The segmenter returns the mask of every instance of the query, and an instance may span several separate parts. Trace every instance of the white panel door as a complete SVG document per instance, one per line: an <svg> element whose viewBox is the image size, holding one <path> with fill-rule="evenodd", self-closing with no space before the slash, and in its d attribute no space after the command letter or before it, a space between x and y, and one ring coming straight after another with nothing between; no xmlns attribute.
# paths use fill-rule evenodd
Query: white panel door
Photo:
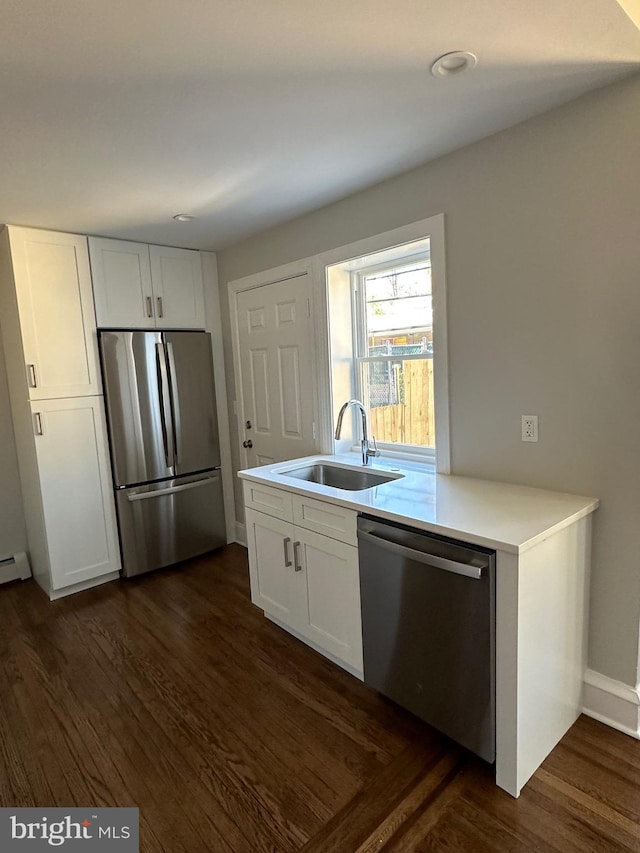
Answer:
<svg viewBox="0 0 640 853"><path fill-rule="evenodd" d="M199 251L153 245L149 247L154 298L155 322L157 328L186 329L205 329L204 292L201 257Z"/></svg>
<svg viewBox="0 0 640 853"><path fill-rule="evenodd" d="M31 403L43 510L53 589L56 590L119 570L120 564L111 476L107 452L106 424L101 396L41 401Z"/></svg>
<svg viewBox="0 0 640 853"><path fill-rule="evenodd" d="M362 635L358 557L357 548L310 531L295 527L296 563L306 575L306 584L302 590L305 599L298 602L297 607L302 625L300 629L305 636L320 647L359 670L363 669Z"/></svg>
<svg viewBox="0 0 640 853"><path fill-rule="evenodd" d="M246 509L246 528L249 557L252 602L291 627L296 627L299 621L295 610L293 552L293 525L289 523L251 509Z"/></svg>
<svg viewBox="0 0 640 853"><path fill-rule="evenodd" d="M97 325L104 328L155 328L154 306L148 245L134 242L89 237L89 249L94 291Z"/></svg>
<svg viewBox="0 0 640 853"><path fill-rule="evenodd" d="M238 329L237 334L240 365L241 407L244 423L244 439L246 446L246 466L250 467L307 455L316 452L313 417L314 375L312 360L313 346L313 332L310 315L310 276L306 274L237 293L236 300Z"/></svg>
<svg viewBox="0 0 640 853"><path fill-rule="evenodd" d="M101 393L95 317L86 237L24 228L9 227L9 235L25 362L25 376L31 400L93 395Z"/></svg>

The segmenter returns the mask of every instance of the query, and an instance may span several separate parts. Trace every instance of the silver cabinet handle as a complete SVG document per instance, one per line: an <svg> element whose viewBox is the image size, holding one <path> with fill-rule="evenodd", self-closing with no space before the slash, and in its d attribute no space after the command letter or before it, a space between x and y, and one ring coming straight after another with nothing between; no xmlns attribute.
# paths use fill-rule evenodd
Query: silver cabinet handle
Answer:
<svg viewBox="0 0 640 853"><path fill-rule="evenodd" d="M299 557L299 549L301 544L299 540L293 543L294 555L294 568L296 573L302 571L302 566Z"/></svg>
<svg viewBox="0 0 640 853"><path fill-rule="evenodd" d="M146 299L147 315L148 319L153 317L153 308L152 297L147 295Z"/></svg>
<svg viewBox="0 0 640 853"><path fill-rule="evenodd" d="M159 318L163 318L164 314L163 315L163 310L162 297L157 297L158 315Z"/></svg>
<svg viewBox="0 0 640 853"><path fill-rule="evenodd" d="M283 539L284 553L284 563L285 567L291 567L292 563L291 559L289 557L288 546L291 542L291 538L287 537Z"/></svg>
<svg viewBox="0 0 640 853"><path fill-rule="evenodd" d="M29 382L30 387L35 388L37 387L37 382L35 364L28 364L27 366L28 370Z"/></svg>
<svg viewBox="0 0 640 853"><path fill-rule="evenodd" d="M43 434L43 427L41 415L38 411L34 413L35 429L35 434L42 436Z"/></svg>

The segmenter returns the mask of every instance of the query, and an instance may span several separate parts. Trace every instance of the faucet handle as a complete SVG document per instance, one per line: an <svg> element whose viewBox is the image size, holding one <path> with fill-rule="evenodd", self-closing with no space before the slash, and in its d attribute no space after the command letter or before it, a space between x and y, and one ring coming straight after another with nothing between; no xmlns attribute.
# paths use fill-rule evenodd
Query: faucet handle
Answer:
<svg viewBox="0 0 640 853"><path fill-rule="evenodd" d="M373 449L367 447L367 457L380 457L381 454L377 446L377 442L376 441L375 436L372 435L371 441L373 445Z"/></svg>

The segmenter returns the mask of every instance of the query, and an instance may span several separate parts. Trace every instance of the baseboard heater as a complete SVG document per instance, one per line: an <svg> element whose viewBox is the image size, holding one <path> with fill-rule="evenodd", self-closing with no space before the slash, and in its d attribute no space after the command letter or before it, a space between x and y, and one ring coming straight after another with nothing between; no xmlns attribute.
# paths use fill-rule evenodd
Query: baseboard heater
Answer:
<svg viewBox="0 0 640 853"><path fill-rule="evenodd" d="M18 552L18 553L0 561L0 584L19 579L23 580L31 577L31 570L26 552Z"/></svg>

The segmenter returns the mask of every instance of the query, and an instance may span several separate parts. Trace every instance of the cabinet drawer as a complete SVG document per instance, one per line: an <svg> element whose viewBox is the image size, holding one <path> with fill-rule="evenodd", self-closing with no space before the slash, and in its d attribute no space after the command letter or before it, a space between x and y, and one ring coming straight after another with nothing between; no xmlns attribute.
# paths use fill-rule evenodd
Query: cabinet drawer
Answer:
<svg viewBox="0 0 640 853"><path fill-rule="evenodd" d="M357 513L339 506L329 503L295 495L293 501L293 521L297 525L351 545L357 545L357 532L356 525Z"/></svg>
<svg viewBox="0 0 640 853"><path fill-rule="evenodd" d="M243 485L245 505L274 517L293 522L293 498L292 494L283 490L244 480Z"/></svg>

